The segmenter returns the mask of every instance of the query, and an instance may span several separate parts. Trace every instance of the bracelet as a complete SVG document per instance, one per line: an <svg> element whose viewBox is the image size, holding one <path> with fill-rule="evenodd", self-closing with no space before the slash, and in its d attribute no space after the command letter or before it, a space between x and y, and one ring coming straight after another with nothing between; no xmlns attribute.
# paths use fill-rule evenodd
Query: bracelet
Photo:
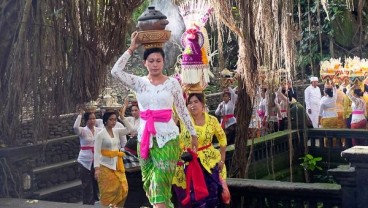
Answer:
<svg viewBox="0 0 368 208"><path fill-rule="evenodd" d="M129 55L133 55L133 50L129 48L126 50L131 54Z"/></svg>
<svg viewBox="0 0 368 208"><path fill-rule="evenodd" d="M221 159L220 163L224 164L224 163Z"/></svg>

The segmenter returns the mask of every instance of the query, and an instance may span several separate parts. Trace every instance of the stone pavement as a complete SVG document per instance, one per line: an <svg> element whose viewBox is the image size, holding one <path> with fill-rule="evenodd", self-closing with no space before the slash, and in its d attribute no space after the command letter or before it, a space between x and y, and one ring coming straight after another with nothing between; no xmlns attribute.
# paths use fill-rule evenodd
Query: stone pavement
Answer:
<svg viewBox="0 0 368 208"><path fill-rule="evenodd" d="M95 206L89 205L85 205L73 203L63 203L46 201L36 200L21 199L13 198L0 198L0 208L83 208L94 207L98 207L100 206L96 204Z"/></svg>
<svg viewBox="0 0 368 208"><path fill-rule="evenodd" d="M97 207L101 207L99 203L97 201L95 205L84 205L80 203L66 203L56 202L37 200L24 199L12 198L0 198L0 208L86 208ZM125 208L138 208L140 207L125 206ZM148 207L142 206L139 208L150 208Z"/></svg>

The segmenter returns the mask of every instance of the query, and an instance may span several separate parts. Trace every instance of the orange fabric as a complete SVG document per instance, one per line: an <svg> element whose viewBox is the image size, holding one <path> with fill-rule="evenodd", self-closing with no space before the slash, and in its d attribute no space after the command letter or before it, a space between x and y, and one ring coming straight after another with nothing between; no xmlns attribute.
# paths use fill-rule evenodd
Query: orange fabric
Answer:
<svg viewBox="0 0 368 208"><path fill-rule="evenodd" d="M210 62L208 62L206 49L203 47L202 46L201 51L202 57L201 55L202 59L202 63L204 64L208 64Z"/></svg>
<svg viewBox="0 0 368 208"><path fill-rule="evenodd" d="M111 205L114 206L123 207L127 197L128 193L128 185L125 173L118 171L113 170L102 165L100 167L100 175L98 179L98 183L100 194L100 202L103 206L107 206Z"/></svg>
<svg viewBox="0 0 368 208"><path fill-rule="evenodd" d="M117 162L117 166L116 168L118 171L125 172L125 168L123 162L123 156L125 155L124 152L117 151L119 150L114 151L103 149L102 148L101 153L102 155L108 157L112 158L114 157L118 157Z"/></svg>

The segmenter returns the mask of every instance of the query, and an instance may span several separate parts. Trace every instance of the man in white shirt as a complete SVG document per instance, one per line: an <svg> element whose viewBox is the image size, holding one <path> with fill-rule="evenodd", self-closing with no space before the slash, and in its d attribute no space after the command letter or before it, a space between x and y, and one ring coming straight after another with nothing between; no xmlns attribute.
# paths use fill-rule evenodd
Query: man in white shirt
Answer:
<svg viewBox="0 0 368 208"><path fill-rule="evenodd" d="M306 105L307 114L312 122L314 128L319 128L318 125L319 112L320 108L321 92L319 87L318 86L318 78L316 77L310 77L311 85L306 88L304 92L305 103Z"/></svg>

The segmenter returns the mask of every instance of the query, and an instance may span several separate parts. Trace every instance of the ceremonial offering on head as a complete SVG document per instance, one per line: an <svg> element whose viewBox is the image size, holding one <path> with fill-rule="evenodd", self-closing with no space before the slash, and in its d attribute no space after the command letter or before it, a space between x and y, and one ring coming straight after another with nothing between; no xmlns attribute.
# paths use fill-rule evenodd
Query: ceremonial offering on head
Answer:
<svg viewBox="0 0 368 208"><path fill-rule="evenodd" d="M181 62L180 77L184 91L188 93L202 92L207 86L210 80L209 77L213 75L210 70L209 60L210 48L209 40L207 32L204 27L213 9L204 1L185 1L179 5L179 9L186 27L184 32L181 37L181 43L183 47L182 57Z"/></svg>
<svg viewBox="0 0 368 208"><path fill-rule="evenodd" d="M221 86L225 88L226 88L233 84L235 80L233 80L237 77L235 77L235 73L231 71L226 68L224 69L220 72L221 78Z"/></svg>
<svg viewBox="0 0 368 208"><path fill-rule="evenodd" d="M137 30L138 28L138 40L143 46L146 49L160 47L158 48L162 48L165 42L169 40L171 35L171 31L164 29L169 22L166 16L152 6L150 6L138 19Z"/></svg>
<svg viewBox="0 0 368 208"><path fill-rule="evenodd" d="M90 113L92 113L96 112L97 107L97 103L95 101L91 101L84 104L84 111Z"/></svg>
<svg viewBox="0 0 368 208"><path fill-rule="evenodd" d="M337 59L331 58L330 60L322 61L321 64L320 69L320 73L321 79L327 83L329 83L334 80L337 75L341 73L342 69L341 59Z"/></svg>
<svg viewBox="0 0 368 208"><path fill-rule="evenodd" d="M361 63L361 59L358 57L354 57L353 59L349 58L346 58L345 63L344 69L348 72L351 83L357 84L361 83L364 79L364 72Z"/></svg>
<svg viewBox="0 0 368 208"><path fill-rule="evenodd" d="M259 80L258 84L262 87L260 88L274 89L278 89L280 86L280 84L284 84L284 85L289 81L291 80L290 73L287 69L282 68L275 70L270 70L265 66L260 66L258 72L259 70L258 78L259 76Z"/></svg>
<svg viewBox="0 0 368 208"><path fill-rule="evenodd" d="M116 96L113 96L112 93L112 89L110 88L106 88L105 91L105 93L102 100L102 106L100 108L105 110L107 112L112 112L117 111L123 106L117 102L117 100Z"/></svg>
<svg viewBox="0 0 368 208"><path fill-rule="evenodd" d="M327 82L332 81L341 83L344 85L352 84L361 85L368 75L368 61L365 59L361 59L358 57L349 58L349 57L345 59L344 65L341 63L341 59L335 59L331 58L330 60L324 61L321 62L320 74L322 79Z"/></svg>

